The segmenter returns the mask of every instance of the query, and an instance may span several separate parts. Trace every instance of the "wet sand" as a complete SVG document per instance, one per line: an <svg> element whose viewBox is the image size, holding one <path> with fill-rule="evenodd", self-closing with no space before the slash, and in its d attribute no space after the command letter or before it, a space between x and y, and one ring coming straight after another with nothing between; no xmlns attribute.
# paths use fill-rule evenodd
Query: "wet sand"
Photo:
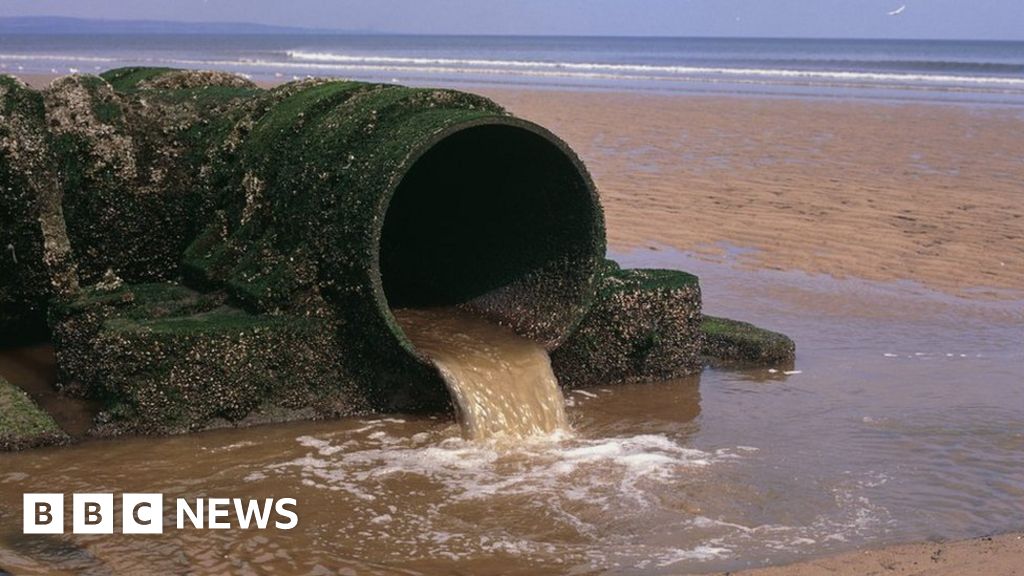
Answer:
<svg viewBox="0 0 1024 576"><path fill-rule="evenodd" d="M953 465L970 468L953 446L946 461L941 459L946 430L956 438L978 438L985 412L999 406L1006 382L1016 379L1020 355L1010 345L1024 315L1018 304L1024 284L1024 135L1024 110L933 104L480 89L515 113L551 128L578 151L594 175L604 200L611 249L655 265L667 246L698 255L714 270L747 270L729 282L701 270L709 312L733 314L796 335L801 352L797 367L809 373L783 382L763 373L730 381L732 388L723 387L716 373L705 374L701 440L709 449L744 441L733 432L719 445L720 423L747 422L755 412L741 400L757 395L763 421L748 424L752 440L779 417L815 415L822 436L835 427L826 423L843 403L892 390L873 410L890 415L888 420L852 411L840 421L860 450L895 449L891 436L906 430L926 435L937 469ZM1023 573L1024 539L1015 533L988 539L878 547L873 543L928 539L917 527L895 536L881 529L849 542L862 551L739 574L840 574L1005 575ZM991 519L965 511L989 500L972 493L933 530L950 538L977 536ZM759 290L758 279L775 271L796 271L852 279L838 288L804 290L770 280ZM884 501L904 515L927 510L927 503L910 498L921 486L911 474L904 493L895 489ZM937 364L974 343L981 352L947 371ZM856 289L859 280L882 281L900 295ZM780 450L808 436L790 427L776 439ZM1007 456L1019 453L1020 435L999 438ZM1018 518L995 525L1001 531L1024 528L1011 504L1006 515ZM798 306L807 318L803 329L785 324ZM830 464L858 466L860 452L851 451ZM954 395L976 377L981 380L969 399ZM813 395L819 402L791 415L783 404L799 406ZM997 345L984 340L990 325L999 325ZM761 550L750 554L748 566L764 564ZM972 301L1009 304L969 310ZM784 517L800 513L759 502ZM622 415L605 423L602 433L616 430ZM950 495L978 482L956 483L949 485ZM977 324L955 333L968 315ZM1002 491L1007 499L1021 489L1014 484ZM1009 423L1020 421L1010 406L1005 406ZM766 382L785 386L773 391L758 388ZM830 323L849 334L824 332ZM738 513L756 524L757 512ZM869 309L885 300L876 317ZM819 463L806 461L808 476ZM881 373L888 384L871 384ZM33 85L45 84L46 78L31 78ZM849 396L827 397L841 389ZM780 308L765 310L768 299ZM981 443L978 456L991 447ZM714 292L723 285L731 294Z"/></svg>
<svg viewBox="0 0 1024 576"><path fill-rule="evenodd" d="M845 554L800 564L731 573L735 576L862 576L872 574L882 574L894 576L1009 576L1024 574L1024 534L1008 534L950 543L920 543Z"/></svg>
<svg viewBox="0 0 1024 576"><path fill-rule="evenodd" d="M514 113L544 125L568 141L591 169L605 204L610 246L622 248L665 245L715 256L722 255L722 243L758 250L742 259L744 265L880 280L912 280L948 293L978 297L1001 297L1006 290L1024 291L1024 109L948 105L796 99L491 90L481 90Z"/></svg>

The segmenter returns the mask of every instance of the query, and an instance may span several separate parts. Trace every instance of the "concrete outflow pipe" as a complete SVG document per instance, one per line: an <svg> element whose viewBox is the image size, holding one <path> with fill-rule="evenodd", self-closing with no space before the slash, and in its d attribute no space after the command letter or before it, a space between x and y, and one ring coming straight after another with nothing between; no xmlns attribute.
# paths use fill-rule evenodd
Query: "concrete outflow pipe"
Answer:
<svg viewBox="0 0 1024 576"><path fill-rule="evenodd" d="M5 77L2 90L4 144L0 158L0 232L4 273L0 286L0 329L9 339L41 332L48 303L80 297L79 284L113 290L132 285L179 281L202 294L227 294L222 303L250 314L307 318L329 323L344 350L346 371L391 400L416 391L394 392L435 377L399 329L390 310L398 307L467 304L554 349L581 319L593 299L605 251L603 216L593 184L582 163L566 144L540 126L511 116L490 100L462 92L327 80L300 81L267 90L229 74L134 68L59 79L41 94Z"/></svg>
<svg viewBox="0 0 1024 576"><path fill-rule="evenodd" d="M559 382L566 387L671 378L700 371L704 359L779 365L793 362L792 340L747 324L702 316L699 279L677 270L622 270L606 260L603 215L593 184L583 165L563 141L533 123L512 117L490 100L463 92L311 79L262 90L245 78L225 73L125 67L97 76L69 76L38 92L12 77L0 75L0 346L49 339L56 353L59 386L64 394L93 397L103 409L91 432L101 434L182 432L230 422L326 417L390 410L435 410L451 404L441 374L410 344L391 311L398 308L463 304L545 345Z"/></svg>

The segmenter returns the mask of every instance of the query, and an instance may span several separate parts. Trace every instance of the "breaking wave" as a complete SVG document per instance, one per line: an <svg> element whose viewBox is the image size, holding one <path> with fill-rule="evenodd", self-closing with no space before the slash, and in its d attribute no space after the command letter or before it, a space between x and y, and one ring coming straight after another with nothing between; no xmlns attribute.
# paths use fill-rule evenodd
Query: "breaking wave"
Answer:
<svg viewBox="0 0 1024 576"><path fill-rule="evenodd" d="M420 57L366 55L292 50L286 53L289 60L295 63L314 63L344 69L393 71L460 72L468 74L495 74L578 77L662 80L666 79L727 78L801 79L814 81L890 83L897 84L939 84L1024 87L1024 77L991 76L939 73L879 72L836 70L814 70L791 68L718 67L704 66L566 62L530 60Z"/></svg>

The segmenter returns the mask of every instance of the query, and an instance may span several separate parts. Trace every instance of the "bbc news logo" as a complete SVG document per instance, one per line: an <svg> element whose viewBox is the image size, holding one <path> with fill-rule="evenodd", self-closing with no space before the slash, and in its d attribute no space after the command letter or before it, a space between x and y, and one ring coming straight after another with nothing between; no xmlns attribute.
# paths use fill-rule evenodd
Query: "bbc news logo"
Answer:
<svg viewBox="0 0 1024 576"><path fill-rule="evenodd" d="M267 529L272 526L277 529L288 530L295 528L299 519L295 511L296 500L292 498L253 500L234 498L198 498L193 501L179 497L175 502L175 527L180 530L190 526L197 529ZM160 534L164 532L164 495L157 493L123 493L121 497L120 525L122 534ZM72 534L113 534L116 513L113 493L75 493L71 500ZM64 493L25 493L23 497L23 534L63 534L65 530L65 518Z"/></svg>

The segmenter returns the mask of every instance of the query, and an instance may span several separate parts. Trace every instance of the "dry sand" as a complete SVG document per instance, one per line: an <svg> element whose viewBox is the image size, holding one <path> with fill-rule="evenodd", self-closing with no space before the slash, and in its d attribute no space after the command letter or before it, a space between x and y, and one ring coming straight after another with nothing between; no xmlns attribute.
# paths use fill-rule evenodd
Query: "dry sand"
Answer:
<svg viewBox="0 0 1024 576"><path fill-rule="evenodd" d="M741 256L746 265L881 280L911 280L948 293L979 298L1023 297L1024 266L1024 110L952 105L786 99L480 89L516 114L547 126L574 146L593 173L606 207L609 242L613 248L668 245L716 258L729 246L757 249ZM1024 573L1024 534L941 544L923 543L856 552L789 566L742 572L745 576L846 576L876 574L932 576L1006 576ZM46 86L50 76L25 77L32 86Z"/></svg>
<svg viewBox="0 0 1024 576"><path fill-rule="evenodd" d="M30 86L36 89L43 89L47 87L52 80L58 77L57 75L47 74L18 74L17 77Z"/></svg>
<svg viewBox="0 0 1024 576"><path fill-rule="evenodd" d="M743 255L742 262L755 266L878 280L913 280L944 292L975 297L1022 297L1005 290L1024 291L1024 109L831 100L481 90L515 113L553 129L578 151L592 171L605 203L610 246L620 248L662 244L715 256L725 244L757 250Z"/></svg>

